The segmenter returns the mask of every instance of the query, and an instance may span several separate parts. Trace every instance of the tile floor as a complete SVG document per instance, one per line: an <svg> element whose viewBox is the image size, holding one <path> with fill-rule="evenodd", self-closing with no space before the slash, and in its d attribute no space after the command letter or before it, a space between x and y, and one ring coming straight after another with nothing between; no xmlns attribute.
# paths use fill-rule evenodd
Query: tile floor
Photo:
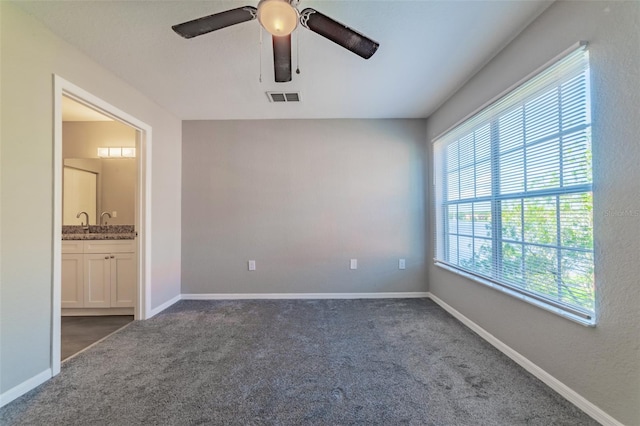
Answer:
<svg viewBox="0 0 640 426"><path fill-rule="evenodd" d="M133 319L133 315L124 315L120 316L66 316L62 317L61 326L61 359L64 360L73 355L131 322Z"/></svg>

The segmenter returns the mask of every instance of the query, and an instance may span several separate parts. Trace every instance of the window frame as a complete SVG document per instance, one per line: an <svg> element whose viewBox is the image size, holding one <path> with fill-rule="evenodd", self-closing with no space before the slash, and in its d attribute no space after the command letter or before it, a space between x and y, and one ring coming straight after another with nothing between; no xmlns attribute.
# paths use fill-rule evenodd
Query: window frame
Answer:
<svg viewBox="0 0 640 426"><path fill-rule="evenodd" d="M469 134L473 137L473 159L469 166L473 168L473 183L477 187L477 164L484 162L476 159L476 133L488 125L491 178L490 195L477 196L477 188L470 197L463 197L459 186L457 199L443 201L441 195L449 191L447 173L452 171L443 163L447 161L447 155L434 155L432 161L434 167L433 188L436 195L435 212L435 265L460 275L587 326L595 326L597 308L594 290L592 311L567 304L539 292L531 291L500 280L503 275L502 264L504 260L502 253L503 244L512 242L522 247L523 253L526 246L538 246L554 250L558 265L562 262L562 250L583 251L592 255L592 266L596 267L594 248L586 249L562 245L560 234L560 197L576 194L593 193L593 181L565 186L561 183L557 188L530 190L525 186L522 191L501 194L499 188L502 181L493 177L499 176L499 163L504 152L500 152L497 124L500 119L522 107L519 103L500 109L499 104L514 95L518 96L524 86L533 81L540 75L577 51L586 51L587 43L580 41L458 122L449 129L432 140L434 149L446 150L451 143L458 143ZM491 240L492 266L491 278L460 265L459 256L454 264L449 262L450 237L454 235L459 242L460 230L458 226L459 211L456 207L456 230L452 233L450 229L449 207L455 205L470 205L473 218L470 234L462 237L472 238L472 257L475 263L475 240L486 238L476 235L474 204L489 203L491 214L491 236L485 239ZM540 197L552 197L556 207L556 230L558 237L555 244L537 244L524 239L524 218L521 223L523 234L518 241L505 240L502 235L502 202L510 200L521 201L523 206L527 199L534 199ZM583 130L588 131L589 139L592 123L590 118L587 123L578 124L551 134L548 139L574 133ZM533 145L544 144L545 138L534 140L533 144L525 138L520 147L510 149L525 151ZM457 171L463 170L458 153ZM562 286L562 278L557 277L558 292ZM527 163L525 158L523 165L525 176ZM560 181L564 182L560 165ZM559 265L555 275L563 269ZM437 164L439 157L443 164ZM587 79L587 91L590 83ZM461 248L457 242L458 252Z"/></svg>

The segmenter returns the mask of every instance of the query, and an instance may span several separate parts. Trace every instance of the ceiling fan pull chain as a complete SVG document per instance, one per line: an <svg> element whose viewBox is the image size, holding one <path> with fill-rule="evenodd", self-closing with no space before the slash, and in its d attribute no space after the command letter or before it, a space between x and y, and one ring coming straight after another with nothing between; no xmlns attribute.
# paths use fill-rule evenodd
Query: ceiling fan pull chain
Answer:
<svg viewBox="0 0 640 426"><path fill-rule="evenodd" d="M262 83L262 57L263 37L262 26L259 26L259 42L260 46L259 53L259 82Z"/></svg>
<svg viewBox="0 0 640 426"><path fill-rule="evenodd" d="M299 31L296 31L296 51L297 49L296 56L297 67L296 70L296 74L300 74L299 62L300 57L299 50Z"/></svg>

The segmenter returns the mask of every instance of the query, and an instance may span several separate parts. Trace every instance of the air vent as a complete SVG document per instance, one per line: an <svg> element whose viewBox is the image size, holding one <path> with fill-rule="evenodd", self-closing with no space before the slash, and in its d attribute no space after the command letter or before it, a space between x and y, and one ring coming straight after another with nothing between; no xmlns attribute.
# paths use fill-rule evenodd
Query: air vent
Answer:
<svg viewBox="0 0 640 426"><path fill-rule="evenodd" d="M300 102L300 96L299 92L266 92L270 102L278 103L285 102L283 103L290 102Z"/></svg>

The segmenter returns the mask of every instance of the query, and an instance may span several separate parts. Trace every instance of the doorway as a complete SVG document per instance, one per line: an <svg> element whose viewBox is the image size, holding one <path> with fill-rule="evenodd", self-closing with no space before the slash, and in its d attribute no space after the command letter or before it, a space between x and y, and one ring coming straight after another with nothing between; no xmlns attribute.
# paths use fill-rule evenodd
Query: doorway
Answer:
<svg viewBox="0 0 640 426"><path fill-rule="evenodd" d="M111 311L97 315L131 315L135 320L146 319L150 309L150 234L147 229L151 222L150 211L150 194L151 180L150 169L151 127L134 117L58 76L54 76L54 188L52 330L51 367L53 375L60 373L62 336L62 314L66 306L73 306L74 289L62 284L62 275L76 277L80 280L94 280L88 289L84 287L92 296L83 295L83 282L79 283L77 295L79 300L84 299L90 315L96 315L96 308L104 308ZM130 143L115 147L113 143L100 147L91 147L92 154L82 156L91 158L80 161L94 164L86 167L79 165L79 160L69 163L63 154L63 113L70 101L82 111L92 114L116 125L128 129L134 139ZM73 226L90 228L81 230L92 235L113 230L107 221L111 221L111 226L121 227L131 231L133 237L126 244L130 253L116 253L104 257L107 261L95 262L96 253L83 255L90 257L84 264L92 271L69 274L68 263L63 268L62 264L67 255L63 253L62 230ZM89 202L92 216L84 209L76 215L71 206L65 209L63 199L65 181L62 176L70 170L76 170L68 176L81 175L82 185L97 185L93 201ZM131 178L134 182L129 191L121 180L115 183L117 190L109 189L103 190L109 169L117 171L114 175L121 178L124 174L125 165L134 167ZM106 149L106 153L126 157L119 164L116 159L105 167L104 173L100 173L100 166L96 166ZM108 198L109 192L129 201L117 208L113 207L114 197ZM111 291L98 281L102 276L111 281ZM77 246L90 246L86 241L77 241ZM74 309L73 315L83 315L82 309ZM73 254L78 258L75 263L80 264L82 254ZM101 300L102 296L113 299L111 303ZM97 175L95 181L86 171ZM110 244L108 250L117 250ZM129 288L120 283L129 283ZM85 173L74 172L82 169ZM92 246L89 250L97 250Z"/></svg>

